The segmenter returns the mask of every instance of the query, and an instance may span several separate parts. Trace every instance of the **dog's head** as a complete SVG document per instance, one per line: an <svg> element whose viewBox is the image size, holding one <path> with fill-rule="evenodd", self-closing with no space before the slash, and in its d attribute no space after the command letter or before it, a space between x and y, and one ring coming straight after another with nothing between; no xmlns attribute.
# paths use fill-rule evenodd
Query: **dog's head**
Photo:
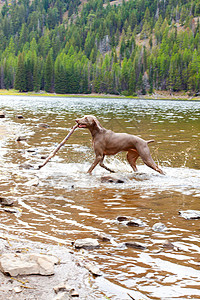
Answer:
<svg viewBox="0 0 200 300"><path fill-rule="evenodd" d="M89 115L87 115L82 118L78 119L76 119L76 121L77 123L79 128L89 128L89 129L94 127L98 127L99 129L103 127L101 125L95 116Z"/></svg>

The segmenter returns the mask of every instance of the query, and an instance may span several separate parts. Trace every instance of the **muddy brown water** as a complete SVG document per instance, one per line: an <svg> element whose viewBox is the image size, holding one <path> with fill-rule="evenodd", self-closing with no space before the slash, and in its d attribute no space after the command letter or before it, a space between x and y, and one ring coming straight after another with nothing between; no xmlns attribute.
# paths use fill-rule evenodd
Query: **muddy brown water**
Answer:
<svg viewBox="0 0 200 300"><path fill-rule="evenodd" d="M98 232L109 234L113 239L109 242L100 242L101 248L84 253L88 258L98 264L105 277L96 279L97 284L105 291L105 295L111 299L132 299L128 294L137 299L200 299L200 220L186 220L179 215L179 211L191 209L200 210L200 102L105 99L97 99L0 96L0 110L6 111L6 119L0 119L0 164L1 195L13 198L19 211L15 214L0 212L2 230L36 241L48 243L60 243L73 248L70 243L79 238L93 237ZM87 114L92 114L98 117L104 127L119 132L131 133L146 139L155 139L155 143L150 145L151 155L165 172L165 176L156 173L138 160L138 173L133 174L125 158L125 154L120 154L106 159L107 165L124 176L130 176L126 184L101 183L100 177L109 173L97 165L92 176L85 174L94 158L89 131L85 129L77 129L67 143L49 163L39 171L19 169L20 164L29 163L35 167L42 163L41 156L49 154L67 134L77 118ZM145 227L131 227L120 224L115 220L119 216L126 216L139 219L145 223ZM126 248L122 244L128 241L139 242L146 246L146 250ZM165 232L157 232L152 229L153 225L160 222L168 228ZM161 247L166 239L175 245L174 250ZM29 181L39 178L38 187L29 186ZM17 136L27 136L27 141L16 142ZM40 128L39 123L49 124L50 128ZM16 115L23 115L24 119L17 119ZM102 278L108 279L106 284ZM106 299L103 295L100 299Z"/></svg>

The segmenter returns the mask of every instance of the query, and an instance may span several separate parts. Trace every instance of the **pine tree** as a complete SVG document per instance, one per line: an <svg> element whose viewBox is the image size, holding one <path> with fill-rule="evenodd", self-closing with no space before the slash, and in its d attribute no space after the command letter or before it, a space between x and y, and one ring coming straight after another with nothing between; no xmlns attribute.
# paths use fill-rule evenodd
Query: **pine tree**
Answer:
<svg viewBox="0 0 200 300"><path fill-rule="evenodd" d="M53 68L54 70L53 61L53 52L52 47L48 54L46 60L44 68L45 68L44 71L45 88L45 91L48 92L52 92L53 90Z"/></svg>
<svg viewBox="0 0 200 300"><path fill-rule="evenodd" d="M14 87L15 89L21 91L19 92L23 92L27 91L26 82L26 71L24 57L24 53L20 53L18 57L18 61L16 74L15 79Z"/></svg>

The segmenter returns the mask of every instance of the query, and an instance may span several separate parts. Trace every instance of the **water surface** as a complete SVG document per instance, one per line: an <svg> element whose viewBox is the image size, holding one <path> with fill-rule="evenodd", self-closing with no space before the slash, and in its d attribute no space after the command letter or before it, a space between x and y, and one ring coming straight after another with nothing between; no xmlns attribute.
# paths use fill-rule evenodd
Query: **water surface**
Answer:
<svg viewBox="0 0 200 300"><path fill-rule="evenodd" d="M111 242L101 242L101 248L93 251L85 252L85 256L99 264L105 279L109 279L109 286L102 278L95 281L111 299L131 299L128 294L137 299L199 299L200 271L199 253L200 249L200 220L185 220L179 215L179 211L191 209L200 210L200 102L105 99L97 99L0 96L0 110L6 111L6 119L0 119L0 164L1 194L15 199L19 214L12 214L1 212L1 228L7 231L34 240L49 243L62 243L71 248L71 242L78 238L95 237L97 232L103 232L112 236ZM77 129L68 142L48 164L39 171L19 169L20 164L27 163L36 166L42 163L41 156L49 154L67 134L77 118L87 114L96 115L104 127L119 132L125 132L137 135L147 140L155 139L155 143L149 145L152 156L167 175L162 176L144 165L142 161L138 160L139 172L134 174L126 161L124 152L106 159L106 164L119 173L129 177L127 183L118 185L101 183L101 176L110 174L98 165L91 176L86 173L94 158L90 133L85 129ZM145 227L128 227L116 221L118 216L137 218L144 222ZM131 249L123 246L126 241L138 242L146 246L146 250ZM164 223L167 228L166 232L156 232L151 228L158 222ZM162 246L165 240L169 240L175 245L175 249L166 249ZM38 187L30 186L29 181L39 178ZM27 140L23 142L16 142L17 136L26 136ZM49 124L50 128L40 128L39 123ZM23 115L24 119L17 119L16 115Z"/></svg>

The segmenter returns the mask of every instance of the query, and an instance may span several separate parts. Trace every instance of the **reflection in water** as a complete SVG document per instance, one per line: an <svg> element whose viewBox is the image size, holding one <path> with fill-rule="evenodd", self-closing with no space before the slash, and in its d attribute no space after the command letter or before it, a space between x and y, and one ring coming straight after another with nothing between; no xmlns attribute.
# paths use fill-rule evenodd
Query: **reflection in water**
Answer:
<svg viewBox="0 0 200 300"><path fill-rule="evenodd" d="M77 238L94 237L96 233L103 232L112 236L111 242L101 242L101 248L85 254L100 265L106 277L110 281L110 285L102 279L97 279L97 284L101 285L111 299L126 299L127 291L139 292L138 299L143 295L152 299L199 299L199 286L200 282L199 259L200 244L199 231L199 220L186 220L179 216L179 211L190 209L200 210L200 159L199 155L200 121L200 102L180 102L132 100L119 100L66 98L6 97L0 98L0 110L6 110L6 118L0 121L1 144L0 155L1 169L0 173L1 189L5 197L13 197L22 213L17 215L1 212L1 227L11 233L16 233L34 240L40 240L48 242L59 242L71 247L71 242ZM79 128L49 164L40 170L31 170L19 169L19 165L25 163L37 166L42 162L41 157L49 154L66 135L74 124L74 119L87 114L95 114L104 126L117 132L126 132L135 134L145 139L155 139L156 143L150 145L153 158L167 172L165 177L146 167L139 159L139 172L134 174L125 159L125 154L120 154L106 159L107 165L127 178L127 182L119 185L101 183L101 176L109 173L100 167L96 167L92 176L85 174L94 158L89 131ZM126 216L139 219L145 223L145 227L130 227L116 221L117 216ZM123 243L128 241L140 242L148 248L144 250L126 248ZM152 226L159 222L164 223L167 228L164 232L153 231ZM164 240L170 240L174 245L173 249L163 248ZM25 136L27 140L19 143L15 140L19 136ZM30 181L39 179L39 185L31 186ZM40 128L39 123L49 124L50 128ZM24 119L16 119L17 114L22 114Z"/></svg>

